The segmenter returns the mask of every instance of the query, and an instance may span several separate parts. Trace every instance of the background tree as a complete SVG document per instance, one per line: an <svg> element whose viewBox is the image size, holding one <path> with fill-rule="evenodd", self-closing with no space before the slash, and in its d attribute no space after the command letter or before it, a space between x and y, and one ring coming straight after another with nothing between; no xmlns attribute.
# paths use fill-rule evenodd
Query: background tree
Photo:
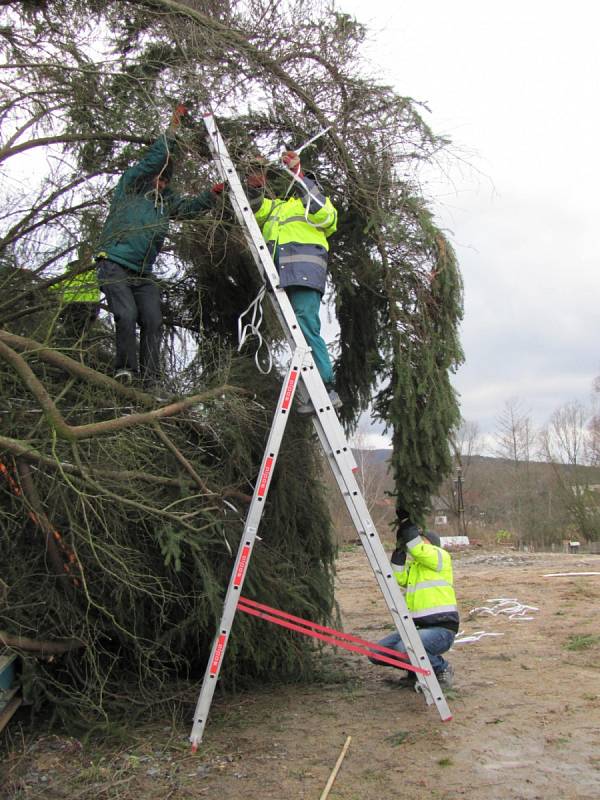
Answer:
<svg viewBox="0 0 600 800"><path fill-rule="evenodd" d="M118 386L107 376L112 350L111 320L104 315L89 338L77 345L64 343L54 286L68 263L74 271L86 269L117 177L164 128L175 103L184 99L197 118L208 108L216 114L241 173L248 169L257 150L270 158L330 126L317 145L302 154L306 168L314 170L341 213L331 257L331 290L341 331L335 353L339 391L345 396L344 421L349 429L372 400L376 415L394 430L393 468L399 500L418 519L452 461L447 437L458 421L457 401L448 379L462 358L457 331L462 311L461 282L452 248L433 221L416 181L416 167L446 145L422 122L416 103L369 78L359 54L366 29L328 3L256 0L241 2L146 0L100 3L93 0L3 3L0 114L4 176L0 248L0 392L6 413L1 457L8 473L0 501L4 524L0 556L5 568L5 637L36 635L68 644L59 664L37 662L32 679L42 695L68 695L97 715L109 700L118 701L128 680L156 699L155 686L173 674L190 675L203 667L260 457L279 378L257 375L248 348L235 358L237 317L258 291L257 276L226 202L211 216L176 226L159 268L167 286L168 346L164 361L175 400L163 409L145 394ZM289 428L269 503L262 547L253 560L248 591L300 614L323 620L331 614L333 545L309 424L296 419ZM242 620L226 665L225 683L277 673L295 677L311 668L306 644ZM200 122L183 133L176 180L191 193L215 180ZM285 358L281 332L268 314L264 336Z"/></svg>
<svg viewBox="0 0 600 800"><path fill-rule="evenodd" d="M482 503L482 489L480 476L473 467L473 457L481 450L481 437L478 425L467 420L461 419L461 423L452 436L451 445L453 456L452 469L448 477L444 480L439 489L438 496L440 503L439 510L443 510L448 516L452 530L458 535L468 535L471 522L479 519L480 510Z"/></svg>
<svg viewBox="0 0 600 800"><path fill-rule="evenodd" d="M585 540L595 540L600 538L600 504L598 494L590 483L590 470L585 467L593 460L590 451L590 421L588 413L580 402L571 402L557 409L552 416L543 436L543 447L546 458L552 465L558 491L558 498L568 512L573 530Z"/></svg>
<svg viewBox="0 0 600 800"><path fill-rule="evenodd" d="M507 484L508 492L503 501L508 527L519 542L526 538L531 538L539 519L539 515L536 502L537 492L532 464L537 434L534 429L531 419L519 398L511 398L506 403L497 421L496 444L495 454L505 461L511 479Z"/></svg>
<svg viewBox="0 0 600 800"><path fill-rule="evenodd" d="M599 410L600 390L600 377L596 377L593 382L592 391L592 408L588 426L588 456L591 464L596 465L600 465L600 414Z"/></svg>

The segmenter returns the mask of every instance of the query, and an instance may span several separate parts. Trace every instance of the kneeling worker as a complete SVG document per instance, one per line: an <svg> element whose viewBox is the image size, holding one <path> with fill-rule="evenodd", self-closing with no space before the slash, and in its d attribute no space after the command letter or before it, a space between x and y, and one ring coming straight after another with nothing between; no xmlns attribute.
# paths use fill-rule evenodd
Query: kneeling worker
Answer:
<svg viewBox="0 0 600 800"><path fill-rule="evenodd" d="M451 647L458 631L459 616L453 584L452 560L450 554L442 548L439 536L432 532L420 533L403 509L397 509L398 524L397 546L391 558L391 562L397 582L404 589L407 606L439 683L443 686L451 686L454 670L443 656ZM379 644L406 655L406 649L399 634L395 632L383 638ZM399 682L401 686L415 687L417 680L415 673L411 672ZM373 657L369 660L375 664L385 665Z"/></svg>

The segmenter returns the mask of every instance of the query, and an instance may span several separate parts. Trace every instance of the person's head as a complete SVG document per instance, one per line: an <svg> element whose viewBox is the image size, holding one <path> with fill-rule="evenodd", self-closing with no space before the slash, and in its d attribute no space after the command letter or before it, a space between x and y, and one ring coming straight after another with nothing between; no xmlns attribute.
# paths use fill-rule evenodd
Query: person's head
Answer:
<svg viewBox="0 0 600 800"><path fill-rule="evenodd" d="M170 182L170 180L162 175L158 175L153 178L153 188L157 190L158 192L162 193L166 189Z"/></svg>
<svg viewBox="0 0 600 800"><path fill-rule="evenodd" d="M153 188L162 193L166 189L170 182L172 177L174 168L172 160L169 160L160 171L152 180Z"/></svg>
<svg viewBox="0 0 600 800"><path fill-rule="evenodd" d="M422 535L424 539L433 545L437 547L441 547L441 539L437 534L432 531L424 531Z"/></svg>

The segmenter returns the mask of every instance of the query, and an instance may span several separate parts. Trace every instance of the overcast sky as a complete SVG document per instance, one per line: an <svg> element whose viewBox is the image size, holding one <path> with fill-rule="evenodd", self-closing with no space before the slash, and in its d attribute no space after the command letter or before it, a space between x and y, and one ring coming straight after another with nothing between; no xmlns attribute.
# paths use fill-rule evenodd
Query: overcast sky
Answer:
<svg viewBox="0 0 600 800"><path fill-rule="evenodd" d="M465 286L465 317L461 332L466 359L454 382L461 396L463 416L489 434L508 399L519 398L536 425L542 425L556 408L572 400L590 403L592 382L600 372L600 345L598 341L598 307L600 300L600 213L598 152L600 145L598 10L583 0L568 3L536 0L492 2L427 0L409 3L402 0L338 0L338 6L368 25L371 31L370 59L380 77L402 94L427 103L431 113L424 115L436 133L451 136L458 159L446 163L430 187L439 223L449 231L461 265Z"/></svg>

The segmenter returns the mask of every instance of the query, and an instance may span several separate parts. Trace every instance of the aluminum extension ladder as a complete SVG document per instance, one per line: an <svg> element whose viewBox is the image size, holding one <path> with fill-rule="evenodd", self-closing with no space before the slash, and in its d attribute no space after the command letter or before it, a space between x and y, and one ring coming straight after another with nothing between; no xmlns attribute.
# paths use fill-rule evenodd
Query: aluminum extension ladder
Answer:
<svg viewBox="0 0 600 800"><path fill-rule="evenodd" d="M301 379L316 410L311 419L394 622L405 646L412 665L427 670L428 674L415 673L427 704L435 703L443 722L452 719L450 711L394 576L391 567L355 478L357 465L284 289L280 286L278 274L246 195L213 116L208 113L204 118L209 146L223 181L229 185L229 198L263 280L272 289L268 293L292 351L291 362L282 387L224 603L222 616L211 650L195 712L190 741L195 752L202 737L252 552L274 469L295 393Z"/></svg>

